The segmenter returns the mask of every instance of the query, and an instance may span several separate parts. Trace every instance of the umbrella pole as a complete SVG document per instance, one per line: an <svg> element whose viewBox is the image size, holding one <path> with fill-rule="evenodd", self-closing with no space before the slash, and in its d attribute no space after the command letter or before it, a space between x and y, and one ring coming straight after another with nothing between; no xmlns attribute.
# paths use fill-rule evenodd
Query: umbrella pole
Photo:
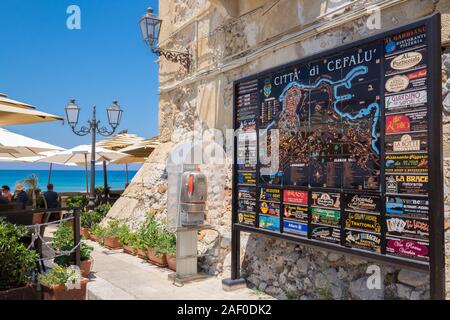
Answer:
<svg viewBox="0 0 450 320"><path fill-rule="evenodd" d="M50 163L49 173L48 178L48 184L52 183L51 182L52 171L53 163Z"/></svg>
<svg viewBox="0 0 450 320"><path fill-rule="evenodd" d="M85 154L85 166L86 182L86 193L89 194L89 186L88 171L87 158L87 154Z"/></svg>
<svg viewBox="0 0 450 320"><path fill-rule="evenodd" d="M126 188L128 186L129 182L129 178L128 167L128 163L126 163Z"/></svg>
<svg viewBox="0 0 450 320"><path fill-rule="evenodd" d="M106 161L103 161L103 167L104 183L104 194L105 202L108 197L108 190L107 173L107 168Z"/></svg>

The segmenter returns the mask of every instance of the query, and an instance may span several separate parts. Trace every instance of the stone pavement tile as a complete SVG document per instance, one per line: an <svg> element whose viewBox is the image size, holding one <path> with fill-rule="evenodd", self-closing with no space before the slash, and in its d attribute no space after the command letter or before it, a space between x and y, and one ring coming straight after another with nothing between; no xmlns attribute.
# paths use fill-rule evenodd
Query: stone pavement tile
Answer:
<svg viewBox="0 0 450 320"><path fill-rule="evenodd" d="M122 290L103 279L97 276L93 281L89 282L87 286L88 294L88 300L135 300L135 297L128 293Z"/></svg>
<svg viewBox="0 0 450 320"><path fill-rule="evenodd" d="M254 300L271 297L259 295L249 289L243 289L231 292L225 292L222 288L221 279L216 277L210 277L203 280L190 283L181 286L173 284L168 278L168 274L174 273L166 268L160 268L150 264L137 257L126 254L119 251L112 251L104 248L96 243L90 242L94 249L93 255L94 263L92 281L87 289L93 292L88 296L97 299L116 299L120 296L136 299L171 300L229 300L233 299L244 300Z"/></svg>

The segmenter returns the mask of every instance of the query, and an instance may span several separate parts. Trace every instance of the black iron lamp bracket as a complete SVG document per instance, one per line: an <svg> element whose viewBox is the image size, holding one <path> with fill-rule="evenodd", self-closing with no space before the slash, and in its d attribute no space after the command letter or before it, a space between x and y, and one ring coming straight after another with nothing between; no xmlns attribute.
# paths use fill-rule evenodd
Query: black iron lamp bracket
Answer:
<svg viewBox="0 0 450 320"><path fill-rule="evenodd" d="M187 71L189 71L191 63L191 55L189 51L183 52L176 51L163 49L159 48L152 48L152 52L156 54L160 57L161 56L165 57L167 60L172 62L181 64Z"/></svg>

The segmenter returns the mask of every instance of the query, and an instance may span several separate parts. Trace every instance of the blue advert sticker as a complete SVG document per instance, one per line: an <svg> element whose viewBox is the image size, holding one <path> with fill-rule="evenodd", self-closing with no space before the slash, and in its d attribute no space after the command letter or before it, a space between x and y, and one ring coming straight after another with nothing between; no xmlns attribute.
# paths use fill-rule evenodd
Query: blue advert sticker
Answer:
<svg viewBox="0 0 450 320"><path fill-rule="evenodd" d="M289 233L297 234L298 235L307 236L308 229L308 225L304 223L300 223L295 221L284 220L283 223L283 228L284 232Z"/></svg>

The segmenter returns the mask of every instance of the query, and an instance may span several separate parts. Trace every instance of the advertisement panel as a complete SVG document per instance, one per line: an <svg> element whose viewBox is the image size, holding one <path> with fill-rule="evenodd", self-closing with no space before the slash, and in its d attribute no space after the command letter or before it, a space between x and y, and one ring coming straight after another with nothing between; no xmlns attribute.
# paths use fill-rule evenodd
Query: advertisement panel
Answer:
<svg viewBox="0 0 450 320"><path fill-rule="evenodd" d="M367 41L363 41L269 70L235 83L235 127L251 133L256 129L256 136L267 144L255 146L259 160L255 170L235 170L235 179L238 183L238 206L241 213L252 209L259 213L259 224L249 232L274 231L282 238L296 235L300 242L347 251L352 250L393 262L419 265L430 260L430 240L437 236L441 246L443 223L441 215L443 211L440 169L439 120L441 116L439 55L440 43L430 29L431 20L425 19L421 22L375 36ZM270 130L279 130L279 161L275 164L267 163L273 151ZM240 188L248 184L258 188L259 196L256 205L239 202L245 200L254 201L255 189ZM249 142L247 147L235 150L242 155L255 154L255 150ZM271 175L262 172L269 167L273 169ZM253 220L248 221L238 222L250 226Z"/></svg>

